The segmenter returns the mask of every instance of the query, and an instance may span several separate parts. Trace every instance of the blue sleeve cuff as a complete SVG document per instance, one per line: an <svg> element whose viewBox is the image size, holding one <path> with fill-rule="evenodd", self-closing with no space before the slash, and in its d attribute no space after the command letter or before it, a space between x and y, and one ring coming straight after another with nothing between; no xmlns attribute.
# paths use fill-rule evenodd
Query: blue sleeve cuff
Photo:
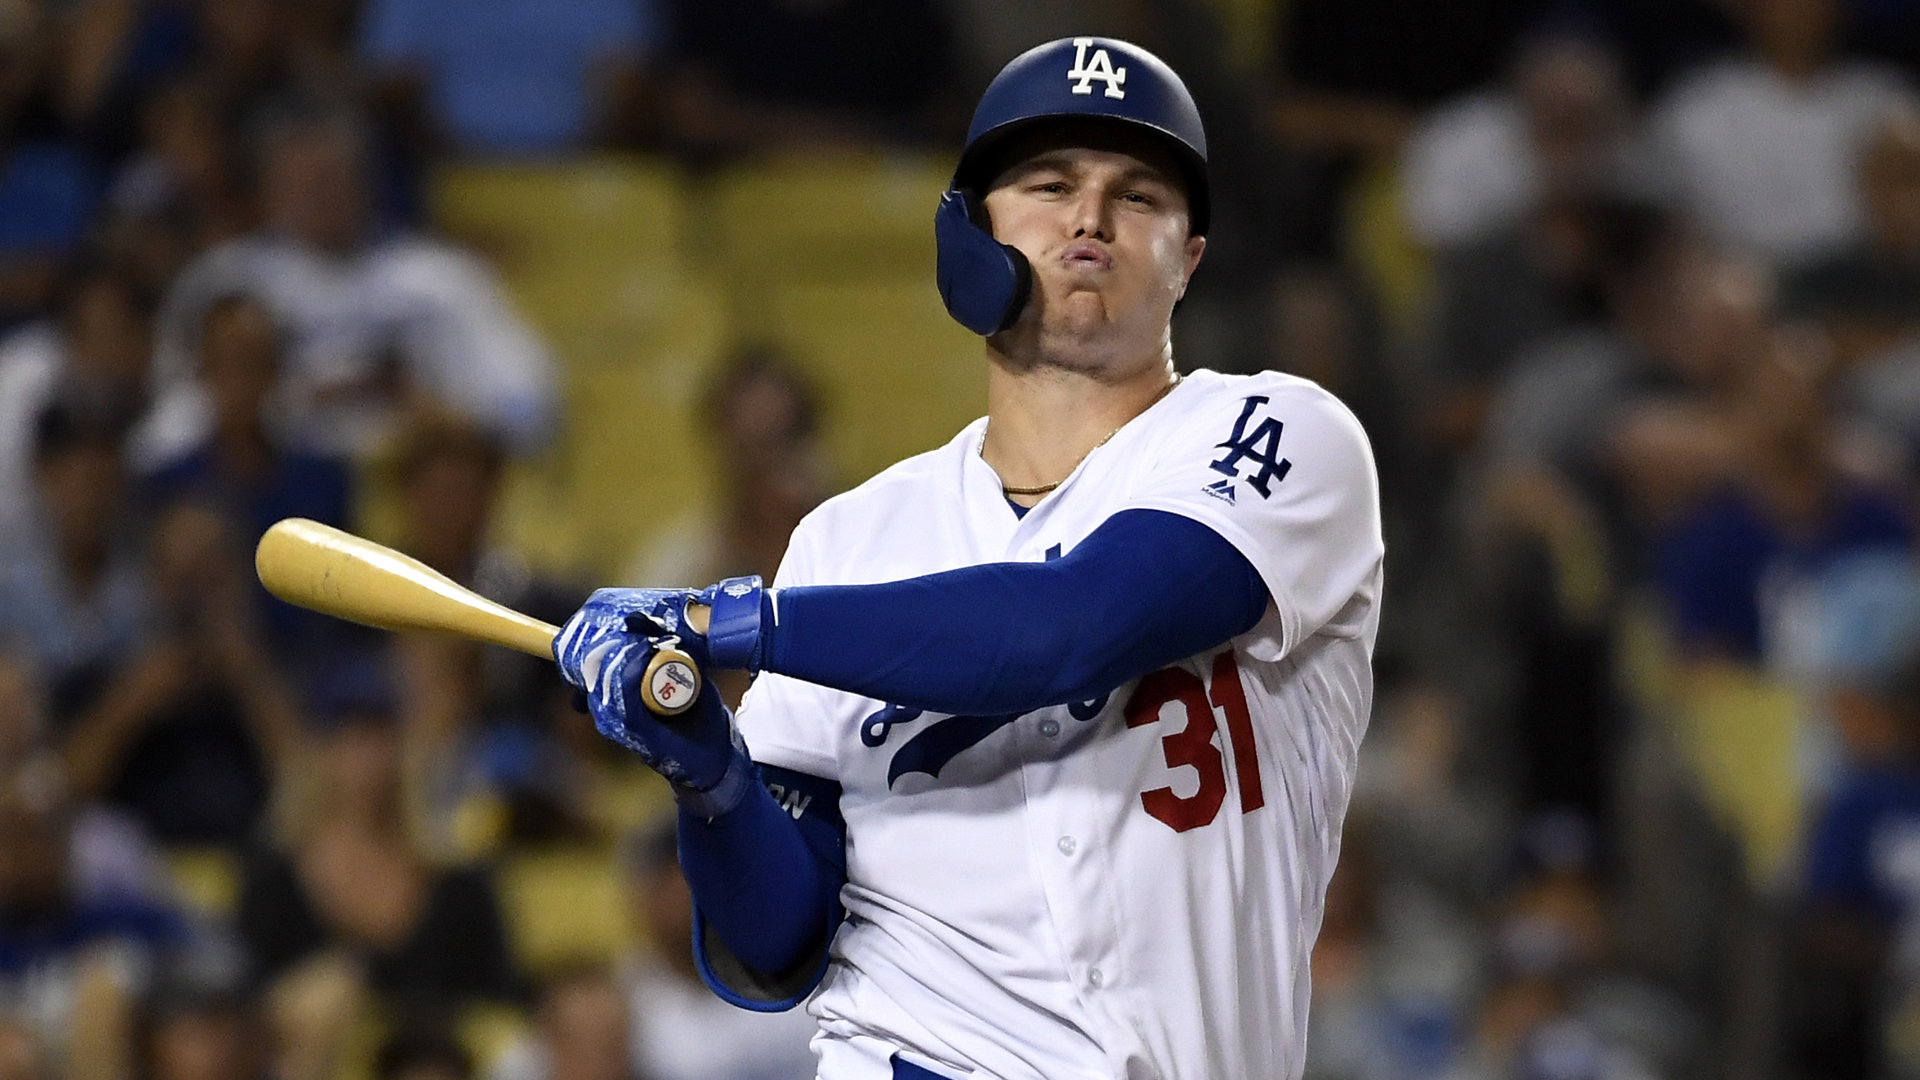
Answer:
<svg viewBox="0 0 1920 1080"><path fill-rule="evenodd" d="M693 922L693 947L696 966L703 983L721 1000L738 1008L761 1013L785 1012L804 1002L822 981L831 959L830 949L824 946L798 970L770 979L753 974L733 957L696 907Z"/></svg>
<svg viewBox="0 0 1920 1080"><path fill-rule="evenodd" d="M757 672L762 665L763 627L772 621L765 616L769 609L769 600L758 575L728 579L708 589L702 598L709 606L709 621L706 638L709 659L715 668Z"/></svg>
<svg viewBox="0 0 1920 1080"><path fill-rule="evenodd" d="M692 950L703 982L723 1001L752 1011L773 1012L791 1008L812 993L827 969L832 938L843 916L838 897L845 880L845 826L839 811L840 786L832 781L771 766L758 766L758 777L765 785L720 822L690 821L683 803L680 841L682 866L696 901ZM740 954L760 958L751 966Z"/></svg>
<svg viewBox="0 0 1920 1080"><path fill-rule="evenodd" d="M677 784L671 785L678 806L684 811L704 820L711 821L738 808L752 791L758 780L754 764L748 756L744 742L736 731L734 735L734 754L720 780L711 787L703 789Z"/></svg>

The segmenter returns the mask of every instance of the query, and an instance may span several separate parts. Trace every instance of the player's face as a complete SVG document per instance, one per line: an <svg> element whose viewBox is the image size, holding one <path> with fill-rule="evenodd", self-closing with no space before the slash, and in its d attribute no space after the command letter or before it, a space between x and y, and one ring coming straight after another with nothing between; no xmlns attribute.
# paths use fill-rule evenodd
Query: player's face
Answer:
<svg viewBox="0 0 1920 1080"><path fill-rule="evenodd" d="M1205 239L1189 236L1188 201L1172 158L1147 138L1102 140L1097 146L1037 144L1001 172L984 200L995 237L1026 254L1034 269L1034 301L1008 336L1035 335L1039 354L1069 366L1108 367L1116 360L1159 358L1166 348L1170 315L1200 259Z"/></svg>

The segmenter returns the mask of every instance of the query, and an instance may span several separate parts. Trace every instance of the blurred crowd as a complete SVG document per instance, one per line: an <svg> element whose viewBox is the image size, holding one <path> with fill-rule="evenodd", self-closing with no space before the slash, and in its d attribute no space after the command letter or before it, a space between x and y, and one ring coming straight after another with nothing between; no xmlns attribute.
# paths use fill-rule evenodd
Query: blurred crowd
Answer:
<svg viewBox="0 0 1920 1080"><path fill-rule="evenodd" d="M1375 720L1316 952L1309 1074L1315 1080L1920 1077L1920 588L1914 516L1920 471L1920 3L1915 0L210 0L0 0L0 1080L777 1080L810 1076L809 1018L732 1012L698 985L664 791L580 717L548 664L490 649L363 630L280 605L248 573L253 541L281 516L362 529L383 492L400 548L489 596L557 622L597 583L696 583L777 568L790 528L840 481L823 450L831 409L803 362L742 332L699 399L715 497L614 567L531 567L497 529L504 478L567 429L566 371L482 253L435 228L429 190L444 166L645 156L700 174L741 160L862 150L952 158L977 91L1018 50L1069 33L1124 35L1168 58L1199 97L1213 146L1215 235L1174 333L1183 365L1294 371L1340 393L1370 430L1383 477L1391 581Z"/></svg>

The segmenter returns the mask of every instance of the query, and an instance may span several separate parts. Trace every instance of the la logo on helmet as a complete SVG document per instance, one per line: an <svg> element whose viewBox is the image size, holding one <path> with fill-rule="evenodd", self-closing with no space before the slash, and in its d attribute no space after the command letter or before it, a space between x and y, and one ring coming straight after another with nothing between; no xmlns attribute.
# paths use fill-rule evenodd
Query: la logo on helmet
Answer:
<svg viewBox="0 0 1920 1080"><path fill-rule="evenodd" d="M1128 70L1124 67L1117 69L1113 67L1108 51L1104 48L1096 50L1089 62L1086 51L1093 45L1093 37L1074 38L1075 54L1074 66L1067 74L1068 80L1079 80L1071 89L1072 94L1087 95L1092 93L1091 81L1098 79L1105 83L1105 97L1122 100L1125 96L1123 87Z"/></svg>

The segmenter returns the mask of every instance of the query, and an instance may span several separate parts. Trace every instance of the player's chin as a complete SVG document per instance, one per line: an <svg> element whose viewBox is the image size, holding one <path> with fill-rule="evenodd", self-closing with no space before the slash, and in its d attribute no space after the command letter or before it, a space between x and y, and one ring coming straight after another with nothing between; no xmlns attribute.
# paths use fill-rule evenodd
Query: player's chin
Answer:
<svg viewBox="0 0 1920 1080"><path fill-rule="evenodd" d="M1041 314L1043 331L1065 335L1097 333L1104 330L1111 322L1111 305L1108 297L1098 290L1074 290L1057 297L1049 297Z"/></svg>

